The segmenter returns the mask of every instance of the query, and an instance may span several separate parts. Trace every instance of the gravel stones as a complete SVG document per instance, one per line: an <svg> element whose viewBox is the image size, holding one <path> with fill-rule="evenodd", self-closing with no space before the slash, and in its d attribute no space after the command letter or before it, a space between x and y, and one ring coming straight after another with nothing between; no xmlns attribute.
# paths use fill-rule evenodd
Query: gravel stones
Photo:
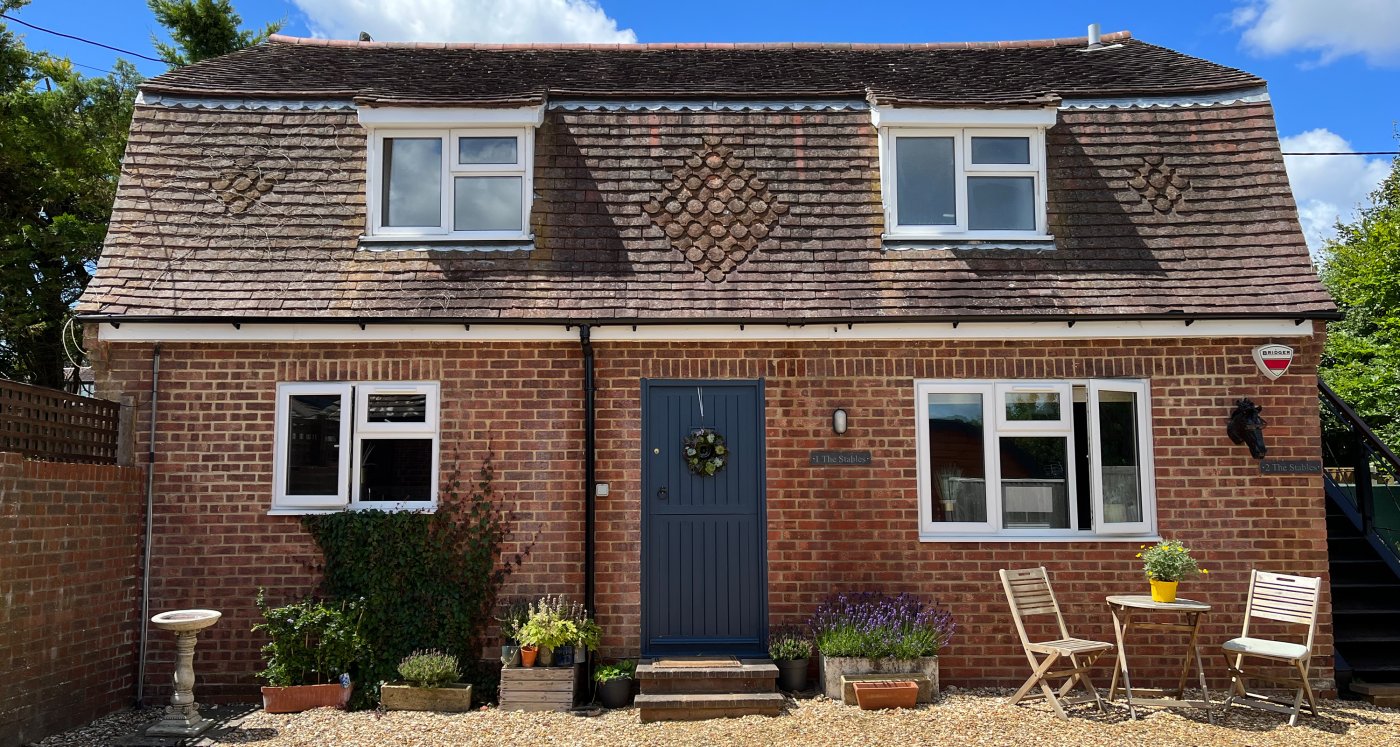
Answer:
<svg viewBox="0 0 1400 747"><path fill-rule="evenodd" d="M1144 710L1145 718L1131 722L1124 707L1112 705L1106 715L1083 705L1072 708L1070 721L1061 721L1043 704L1005 706L1008 692L948 689L939 704L909 711L867 712L823 698L790 702L784 716L641 724L635 708L608 712L594 719L563 713L506 713L493 708L466 714L343 712L327 709L292 715L250 714L233 728L202 744L254 744L264 747L356 746L425 747L468 745L635 745L728 747L732 745L841 745L880 747L903 745L1139 745L1146 746L1305 745L1400 746L1400 710L1381 709L1359 702L1322 701L1320 718L1303 717L1298 727L1288 727L1284 716L1236 707L1222 725L1210 725L1202 712L1194 710ZM95 747L109 744L114 730L103 722L131 727L141 721L126 711L40 743L44 747Z"/></svg>

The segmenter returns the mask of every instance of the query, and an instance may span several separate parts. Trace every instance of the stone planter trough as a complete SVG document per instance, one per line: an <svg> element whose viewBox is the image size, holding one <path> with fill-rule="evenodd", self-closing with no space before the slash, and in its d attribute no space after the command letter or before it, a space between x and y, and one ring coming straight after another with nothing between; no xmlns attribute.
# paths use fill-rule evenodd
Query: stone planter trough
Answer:
<svg viewBox="0 0 1400 747"><path fill-rule="evenodd" d="M877 675L922 674L929 678L930 684L927 693L921 688L918 703L931 703L938 699L938 657L922 657L908 660L888 659L874 659L854 657L833 657L819 656L819 683L823 696L840 701L843 697L841 677L845 676L866 675Z"/></svg>
<svg viewBox="0 0 1400 747"><path fill-rule="evenodd" d="M418 687L401 683L382 685L381 690L381 705L387 710L410 711L424 711L448 713L464 713L471 711L472 699L472 685L462 683L455 683L435 688Z"/></svg>

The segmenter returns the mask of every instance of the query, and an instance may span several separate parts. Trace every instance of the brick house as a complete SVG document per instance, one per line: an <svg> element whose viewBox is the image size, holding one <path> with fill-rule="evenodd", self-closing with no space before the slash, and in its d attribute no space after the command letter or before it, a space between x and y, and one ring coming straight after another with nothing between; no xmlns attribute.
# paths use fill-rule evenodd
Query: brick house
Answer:
<svg viewBox="0 0 1400 747"><path fill-rule="evenodd" d="M438 477L495 449L499 492L537 544L505 593L586 597L605 630L604 655L761 651L769 624L803 618L829 590L908 590L936 599L956 613L960 632L942 660L947 683L1016 685L1027 673L994 572L1001 567L1048 565L1078 636L1111 637L1103 596L1144 588L1136 546L1161 536L1185 539L1214 572L1182 590L1214 604L1205 646L1237 632L1250 568L1323 576L1328 571L1321 477L1269 474L1224 432L1234 400L1247 396L1265 407L1269 458L1315 458L1319 450L1315 374L1331 301L1314 276L1290 193L1267 92L1261 78L1117 34L1101 38L949 45L464 45L333 42L286 37L148 80L138 101L106 249L80 307L98 370L97 393L137 405L136 454L155 453L151 609L208 605L226 613L201 644L201 698L246 699L259 663L254 590L285 599L315 590L317 551L297 518L308 512L433 506ZM706 426L727 439L730 461L713 477L691 475L680 452L683 437ZM1251 351L1267 343L1293 347L1292 369L1275 381L1256 368ZM166 681L157 637L147 684ZM1331 663L1320 657L1314 672L1330 689ZM1318 651L1330 651L1330 623L1323 622Z"/></svg>

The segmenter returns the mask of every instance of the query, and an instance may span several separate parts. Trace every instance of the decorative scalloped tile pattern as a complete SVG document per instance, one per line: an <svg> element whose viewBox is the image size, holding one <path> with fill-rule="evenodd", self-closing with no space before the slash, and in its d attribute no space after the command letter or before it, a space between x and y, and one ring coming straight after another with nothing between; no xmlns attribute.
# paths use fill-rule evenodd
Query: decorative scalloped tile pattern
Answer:
<svg viewBox="0 0 1400 747"><path fill-rule="evenodd" d="M1191 188L1190 181L1180 174L1179 170L1165 164L1162 155L1144 157L1144 163L1135 170L1135 176L1129 179L1129 185L1143 197L1156 213L1164 215L1176 209L1184 199L1184 193Z"/></svg>
<svg viewBox="0 0 1400 747"><path fill-rule="evenodd" d="M209 188L215 192L217 198L224 206L226 211L233 214L240 214L246 211L266 194L271 191L282 177L281 172L265 171L249 163L241 163L223 172L209 182Z"/></svg>
<svg viewBox="0 0 1400 747"><path fill-rule="evenodd" d="M664 232L674 247L710 282L719 283L752 255L779 217L787 212L787 207L772 195L765 180L759 178L718 136L704 136L702 148L693 153L662 187L662 191L642 208Z"/></svg>

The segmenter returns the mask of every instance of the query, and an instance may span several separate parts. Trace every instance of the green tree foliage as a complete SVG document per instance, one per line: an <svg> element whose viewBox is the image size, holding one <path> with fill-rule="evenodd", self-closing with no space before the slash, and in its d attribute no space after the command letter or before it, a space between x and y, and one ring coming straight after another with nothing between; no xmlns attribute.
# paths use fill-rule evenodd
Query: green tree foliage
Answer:
<svg viewBox="0 0 1400 747"><path fill-rule="evenodd" d="M283 27L281 22L269 23L260 31L238 29L243 20L234 9L229 0L148 0L148 5L158 21L170 34L173 44L166 44L153 37L153 43L160 57L173 68L179 67L227 54L258 44Z"/></svg>
<svg viewBox="0 0 1400 747"><path fill-rule="evenodd" d="M121 60L109 76L87 78L75 72L68 61L28 50L18 37L0 24L0 261L0 376L58 388L62 384L65 361L63 330L72 306L88 281L105 237L139 77L134 67ZM0 5L6 12L25 4L23 0L4 0Z"/></svg>
<svg viewBox="0 0 1400 747"><path fill-rule="evenodd" d="M1396 159L1390 175L1371 196L1371 204L1363 209L1355 222L1338 226L1338 236L1323 249L1320 277L1346 317L1330 324L1321 370L1322 377L1372 428L1392 449L1400 445L1400 158Z"/></svg>

